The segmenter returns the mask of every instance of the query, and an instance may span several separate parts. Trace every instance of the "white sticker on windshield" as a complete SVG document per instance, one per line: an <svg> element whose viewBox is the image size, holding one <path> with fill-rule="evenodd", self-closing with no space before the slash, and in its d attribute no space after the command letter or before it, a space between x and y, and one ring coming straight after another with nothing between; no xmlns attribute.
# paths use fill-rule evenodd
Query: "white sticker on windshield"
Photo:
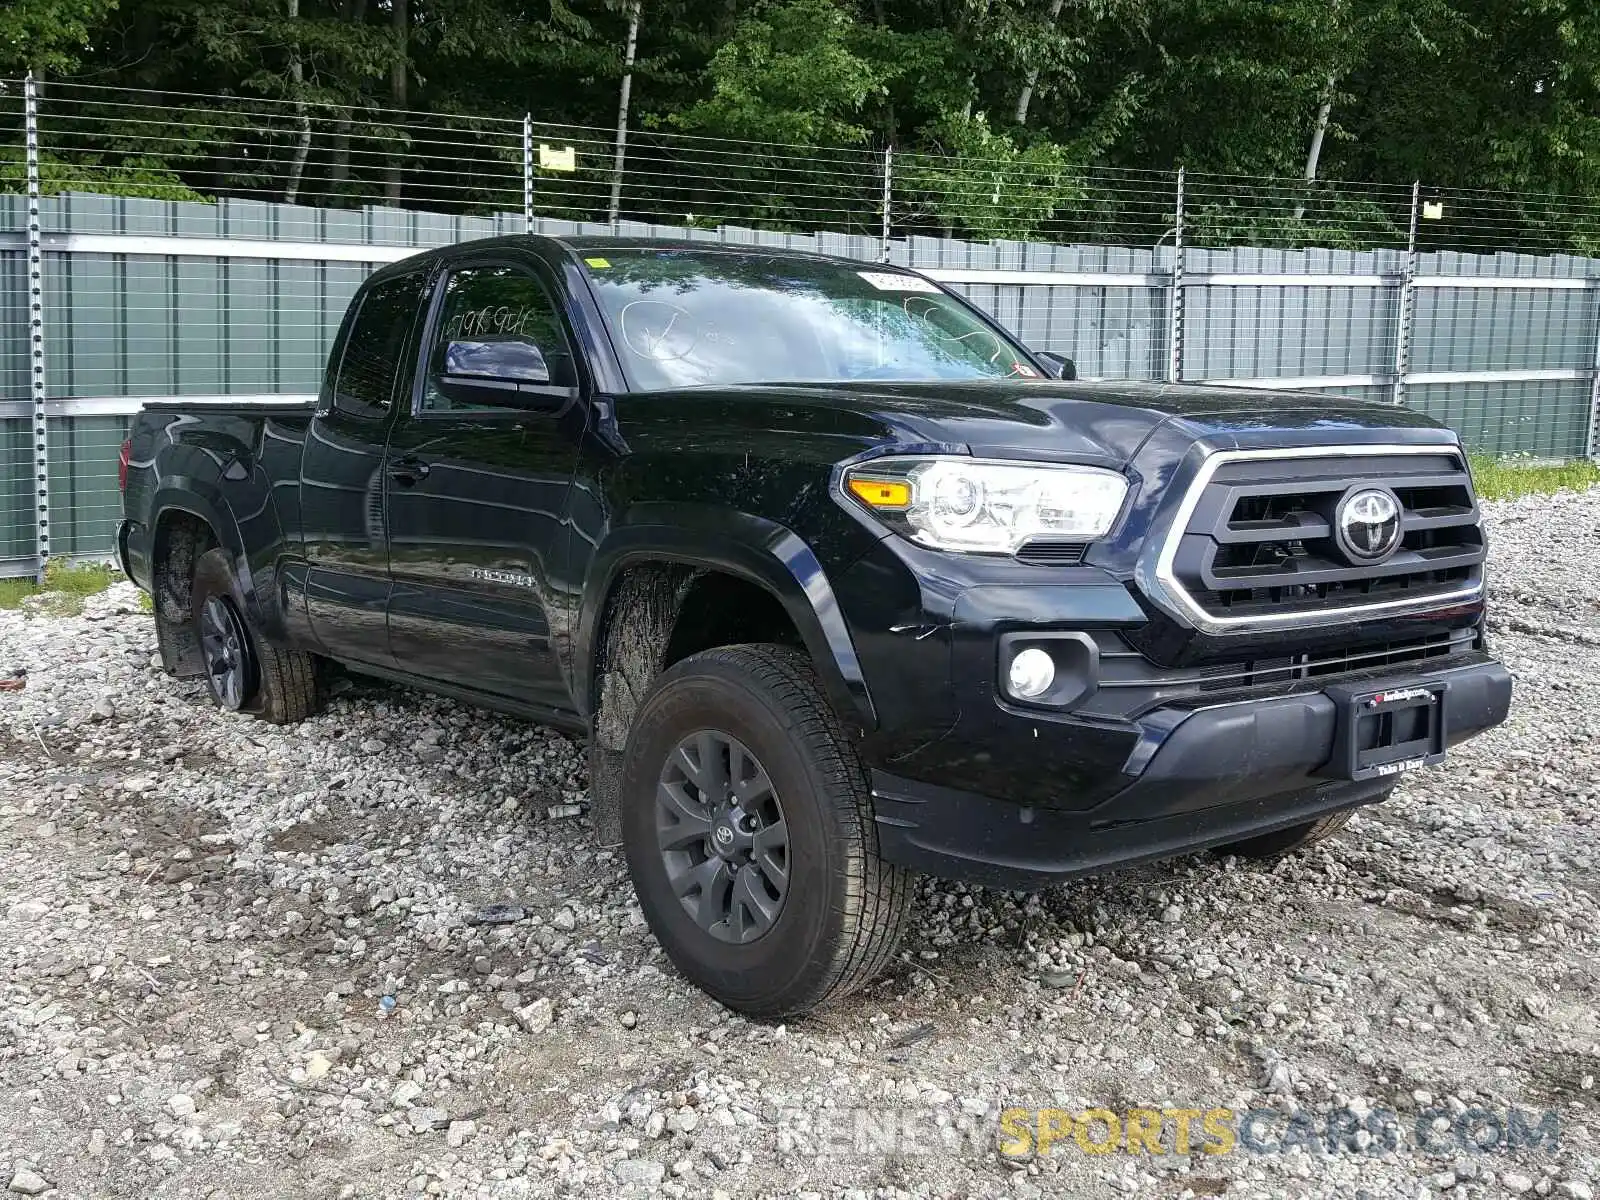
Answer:
<svg viewBox="0 0 1600 1200"><path fill-rule="evenodd" d="M890 272L859 271L859 276L875 288L882 291L936 293L940 291L936 284L919 276Z"/></svg>

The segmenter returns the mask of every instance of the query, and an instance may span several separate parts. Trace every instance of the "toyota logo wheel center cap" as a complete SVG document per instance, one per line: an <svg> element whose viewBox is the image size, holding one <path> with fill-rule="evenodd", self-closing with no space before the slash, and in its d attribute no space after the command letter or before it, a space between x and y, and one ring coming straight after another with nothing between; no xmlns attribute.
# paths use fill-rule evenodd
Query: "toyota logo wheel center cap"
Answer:
<svg viewBox="0 0 1600 1200"><path fill-rule="evenodd" d="M1402 539L1401 507L1393 492L1380 488L1363 488L1349 493L1340 501L1335 514L1335 539L1341 552L1353 563L1360 565L1376 563L1388 558L1398 547Z"/></svg>

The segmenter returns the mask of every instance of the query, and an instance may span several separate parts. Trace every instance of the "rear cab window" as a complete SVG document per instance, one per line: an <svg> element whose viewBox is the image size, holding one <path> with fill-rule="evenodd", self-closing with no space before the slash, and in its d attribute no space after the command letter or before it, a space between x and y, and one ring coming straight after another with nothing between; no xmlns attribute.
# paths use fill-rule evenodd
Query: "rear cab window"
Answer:
<svg viewBox="0 0 1600 1200"><path fill-rule="evenodd" d="M359 306L349 321L339 353L332 359L326 383L333 408L344 414L373 421L386 418L408 377L406 348L417 321L426 288L427 274L420 270L384 280L365 289L357 301Z"/></svg>

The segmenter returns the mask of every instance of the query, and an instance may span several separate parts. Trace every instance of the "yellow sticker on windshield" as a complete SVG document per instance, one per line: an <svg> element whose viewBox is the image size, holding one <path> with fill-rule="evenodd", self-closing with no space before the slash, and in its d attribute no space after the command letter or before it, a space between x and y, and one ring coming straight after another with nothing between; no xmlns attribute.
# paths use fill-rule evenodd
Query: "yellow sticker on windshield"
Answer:
<svg viewBox="0 0 1600 1200"><path fill-rule="evenodd" d="M584 261L589 267L600 269L609 268L610 264L608 260L602 257L587 257Z"/></svg>

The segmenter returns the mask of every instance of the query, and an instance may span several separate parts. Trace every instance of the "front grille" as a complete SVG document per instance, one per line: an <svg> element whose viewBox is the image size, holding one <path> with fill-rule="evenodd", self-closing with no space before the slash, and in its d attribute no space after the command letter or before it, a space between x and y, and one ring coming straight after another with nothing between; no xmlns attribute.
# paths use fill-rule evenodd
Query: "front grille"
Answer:
<svg viewBox="0 0 1600 1200"><path fill-rule="evenodd" d="M1202 627L1228 628L1313 621L1367 609L1414 610L1460 602L1480 589L1484 549L1470 477L1459 453L1444 448L1413 453L1399 449L1372 454L1327 453L1284 458L1245 453L1219 455L1174 543L1166 546L1160 578ZM1335 536L1335 514L1342 497L1360 487L1386 488L1400 504L1400 545L1381 563L1363 562L1341 548Z"/></svg>
<svg viewBox="0 0 1600 1200"><path fill-rule="evenodd" d="M1454 667L1481 647L1476 627L1466 626L1396 641L1284 655L1263 655L1248 660L1214 662L1185 668L1162 667L1138 651L1121 635L1108 631L1098 632L1099 672L1098 691L1078 710L1086 714L1124 720L1156 706L1190 697L1258 693L1267 690L1313 690L1349 677L1403 667L1424 672Z"/></svg>
<svg viewBox="0 0 1600 1200"><path fill-rule="evenodd" d="M1271 685L1293 680L1332 677L1443 657L1472 648L1475 634L1470 629L1451 635L1336 652L1273 657L1212 668L1199 682L1202 691L1230 690Z"/></svg>
<svg viewBox="0 0 1600 1200"><path fill-rule="evenodd" d="M1101 646L1102 688L1143 688L1188 685L1202 691L1218 691L1270 686L1294 680L1335 677L1453 655L1474 649L1477 633L1469 627L1430 636L1384 644L1220 663L1164 673L1135 651Z"/></svg>

